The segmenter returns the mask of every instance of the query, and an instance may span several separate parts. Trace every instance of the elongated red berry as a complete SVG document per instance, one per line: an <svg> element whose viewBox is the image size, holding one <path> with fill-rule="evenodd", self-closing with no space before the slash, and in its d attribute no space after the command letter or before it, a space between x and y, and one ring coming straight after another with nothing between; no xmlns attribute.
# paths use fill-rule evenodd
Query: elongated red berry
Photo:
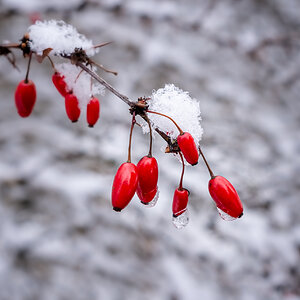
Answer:
<svg viewBox="0 0 300 300"><path fill-rule="evenodd" d="M22 80L18 85L15 92L15 104L19 115L24 118L29 116L31 113L33 109L34 105L36 101L36 89L34 83L30 80L27 81L29 82L25 82L25 80Z"/></svg>
<svg viewBox="0 0 300 300"><path fill-rule="evenodd" d="M189 191L185 189L179 190L179 188L177 188L174 193L173 200L172 210L173 212L173 217L177 217L186 211L188 202Z"/></svg>
<svg viewBox="0 0 300 300"><path fill-rule="evenodd" d="M132 163L126 162L121 165L118 170L114 178L112 189L112 206L115 211L120 211L126 207L129 203L133 197L135 193L137 188L138 176L137 167Z"/></svg>
<svg viewBox="0 0 300 300"><path fill-rule="evenodd" d="M53 84L54 84L60 94L64 97L69 93L66 82L65 82L64 78L65 77L60 74L61 73L55 72L52 77Z"/></svg>
<svg viewBox="0 0 300 300"><path fill-rule="evenodd" d="M192 165L196 165L198 162L199 154L194 140L191 134L187 132L183 132L185 133L181 134L177 137L177 141L178 145L181 150L184 157L188 163Z"/></svg>
<svg viewBox="0 0 300 300"><path fill-rule="evenodd" d="M212 198L215 202L218 208L230 216L234 218L240 218L243 214L243 207L239 197L235 189L229 181L225 178L221 176L214 176L209 182L209 192Z"/></svg>
<svg viewBox="0 0 300 300"><path fill-rule="evenodd" d="M98 120L99 119L100 109L100 104L98 99L94 97L92 97L89 102L87 106L87 120L89 127L93 127Z"/></svg>
<svg viewBox="0 0 300 300"><path fill-rule="evenodd" d="M73 122L77 122L79 118L80 114L80 113L79 103L77 97L72 93L68 93L65 97L65 106L67 115L69 119Z"/></svg>
<svg viewBox="0 0 300 300"><path fill-rule="evenodd" d="M153 157L144 156L138 163L137 165L138 175L138 184L140 188L143 193L147 193L153 190L157 187L158 177L158 165L156 159Z"/></svg>
<svg viewBox="0 0 300 300"><path fill-rule="evenodd" d="M158 191L157 185L153 190L146 193L143 193L138 183L137 188L136 192L137 194L137 195L143 204L147 205L153 200L156 195Z"/></svg>

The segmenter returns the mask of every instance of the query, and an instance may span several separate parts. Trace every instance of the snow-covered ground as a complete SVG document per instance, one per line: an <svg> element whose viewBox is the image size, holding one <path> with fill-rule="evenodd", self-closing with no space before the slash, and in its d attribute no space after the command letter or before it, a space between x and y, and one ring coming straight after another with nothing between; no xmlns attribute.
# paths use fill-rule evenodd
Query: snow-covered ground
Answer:
<svg viewBox="0 0 300 300"><path fill-rule="evenodd" d="M154 154L158 161L160 174L159 183L160 197L156 207L147 209L135 198L121 214L112 210L110 200L111 184L118 166L127 159L127 144L131 118L127 106L107 91L101 98L101 119L94 129L87 128L84 111L79 122L72 125L65 114L63 100L51 82L52 70L49 62L33 62L30 78L36 83L38 98L33 114L27 119L20 119L14 106L14 90L19 81L24 78L26 63L17 51L17 64L22 72L15 71L3 56L0 60L0 300L127 299L218 300L222 299L255 300L278 299L291 300L300 299L300 168L299 35L286 42L263 47L254 56L252 51L263 39L287 36L300 31L299 4L296 0L237 1L155 0L99 1L22 1L2 0L0 7L1 40L18 41L30 24L30 13L40 11L43 19L62 19L73 25L95 43L114 41L92 59L120 73L117 77L104 73L100 74L121 92L133 99L148 95L171 82L200 101L203 132L201 145L214 171L230 180L238 191L245 208L244 216L237 221L226 222L219 217L207 190L209 176L202 161L195 167L187 167L184 184L191 192L189 208L191 221L185 229L177 230L172 224L171 206L173 193L179 181L181 167L176 158L161 151L166 145L158 136L154 142ZM133 163L148 153L148 136L137 126L133 139Z"/></svg>

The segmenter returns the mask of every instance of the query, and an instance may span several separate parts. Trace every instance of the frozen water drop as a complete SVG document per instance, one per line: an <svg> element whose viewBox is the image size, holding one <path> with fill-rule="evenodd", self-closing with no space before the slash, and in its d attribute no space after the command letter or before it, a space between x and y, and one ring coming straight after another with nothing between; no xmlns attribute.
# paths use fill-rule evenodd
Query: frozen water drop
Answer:
<svg viewBox="0 0 300 300"><path fill-rule="evenodd" d="M222 219L228 221L232 221L238 219L229 215L219 208L217 207L218 212Z"/></svg>
<svg viewBox="0 0 300 300"><path fill-rule="evenodd" d="M173 216L172 220L173 224L177 229L181 229L185 227L189 222L189 213L187 208L184 212L178 216L177 217Z"/></svg>
<svg viewBox="0 0 300 300"><path fill-rule="evenodd" d="M146 207L151 208L149 207L154 207L156 204L158 200L159 196L159 190L157 190L157 192L153 199L148 203L147 203Z"/></svg>

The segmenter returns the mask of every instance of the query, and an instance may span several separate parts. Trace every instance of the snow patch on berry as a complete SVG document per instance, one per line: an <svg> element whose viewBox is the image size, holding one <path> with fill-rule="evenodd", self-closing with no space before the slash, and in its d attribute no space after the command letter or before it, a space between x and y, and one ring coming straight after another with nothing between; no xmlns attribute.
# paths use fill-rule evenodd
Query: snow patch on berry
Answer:
<svg viewBox="0 0 300 300"><path fill-rule="evenodd" d="M165 87L153 92L149 101L148 99L149 110L165 114L172 118L180 127L185 132L189 132L194 138L196 145L199 145L202 136L203 130L200 123L201 119L200 114L200 108L199 101L190 97L188 92L182 90L172 84L166 84ZM157 115L149 113L148 115L155 128L157 128L166 133L174 140L179 136L179 132L175 125L167 118ZM144 122L143 127L143 132L148 134L149 130L148 125Z"/></svg>
<svg viewBox="0 0 300 300"><path fill-rule="evenodd" d="M31 42L30 46L33 51L42 56L43 50L49 48L53 48L51 54L61 55L62 54L71 54L75 48L81 48L86 51L89 56L94 55L97 51L97 49L94 49L92 41L88 39L83 35L78 33L78 31L71 24L67 24L63 21L53 20L47 21L38 21L33 25L28 28L28 31Z"/></svg>
<svg viewBox="0 0 300 300"><path fill-rule="evenodd" d="M91 77L80 68L70 63L56 64L56 70L63 76L69 91L73 91L74 95L78 98L80 109L86 107L92 95L104 95L104 87L97 82L95 80L91 86Z"/></svg>

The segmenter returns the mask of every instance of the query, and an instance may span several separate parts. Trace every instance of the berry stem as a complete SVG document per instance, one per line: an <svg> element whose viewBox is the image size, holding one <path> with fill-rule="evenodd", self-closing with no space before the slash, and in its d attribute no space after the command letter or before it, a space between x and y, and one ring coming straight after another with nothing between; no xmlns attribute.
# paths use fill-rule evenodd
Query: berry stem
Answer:
<svg viewBox="0 0 300 300"><path fill-rule="evenodd" d="M183 178L184 174L185 166L183 158L181 151L179 152L178 152L180 156L182 164L182 168L181 177L179 185L178 190L182 191L183 189Z"/></svg>
<svg viewBox="0 0 300 300"><path fill-rule="evenodd" d="M206 159L202 151L200 145L199 148L198 148L201 155L203 159L210 174L211 178L211 179L215 178L215 176Z"/></svg>
<svg viewBox="0 0 300 300"><path fill-rule="evenodd" d="M149 127L150 139L149 151L148 156L149 157L151 158L152 156L152 144L153 140L152 135L152 128L150 122L150 121L147 115L145 115L145 119L148 124Z"/></svg>
<svg viewBox="0 0 300 300"><path fill-rule="evenodd" d="M51 64L51 65L55 72L56 72L55 66L53 61L52 60L48 54L47 56L48 58Z"/></svg>
<svg viewBox="0 0 300 300"><path fill-rule="evenodd" d="M90 89L91 95L93 98L93 79L94 78L90 77Z"/></svg>
<svg viewBox="0 0 300 300"><path fill-rule="evenodd" d="M27 65L27 70L24 82L27 83L28 83L28 79L30 68L31 60L32 56L32 52L30 52L29 56L28 67Z"/></svg>
<svg viewBox="0 0 300 300"><path fill-rule="evenodd" d="M129 141L128 152L128 158L127 162L130 163L131 163L131 151L132 135L134 126L136 122L135 117L135 112L133 112L132 121L130 131Z"/></svg>
<svg viewBox="0 0 300 300"><path fill-rule="evenodd" d="M180 135L184 134L183 133L182 129L181 129L177 123L170 117L164 114L152 111L147 110L146 112L156 114L167 118L171 120L177 128L179 131Z"/></svg>
<svg viewBox="0 0 300 300"><path fill-rule="evenodd" d="M83 70L80 70L80 71L77 76L74 82L75 83L76 83L80 76L83 72Z"/></svg>

